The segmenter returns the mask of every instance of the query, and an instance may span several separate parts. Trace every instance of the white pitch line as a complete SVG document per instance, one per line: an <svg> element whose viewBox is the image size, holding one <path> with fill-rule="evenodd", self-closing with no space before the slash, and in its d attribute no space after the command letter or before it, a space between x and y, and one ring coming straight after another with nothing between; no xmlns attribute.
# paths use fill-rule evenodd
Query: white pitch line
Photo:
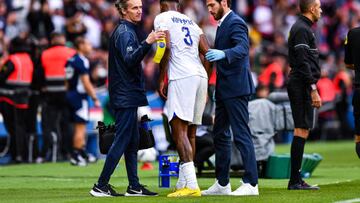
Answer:
<svg viewBox="0 0 360 203"><path fill-rule="evenodd" d="M76 179L66 178L42 178L43 180L50 181L55 181L68 182L73 181Z"/></svg>
<svg viewBox="0 0 360 203"><path fill-rule="evenodd" d="M344 180L332 182L330 182L322 184L320 185L330 185L343 183L350 182L354 181L355 180L351 180L347 179L349 180Z"/></svg>
<svg viewBox="0 0 360 203"><path fill-rule="evenodd" d="M360 202L360 198L356 198L354 199L345 200L334 202L335 203L355 203Z"/></svg>

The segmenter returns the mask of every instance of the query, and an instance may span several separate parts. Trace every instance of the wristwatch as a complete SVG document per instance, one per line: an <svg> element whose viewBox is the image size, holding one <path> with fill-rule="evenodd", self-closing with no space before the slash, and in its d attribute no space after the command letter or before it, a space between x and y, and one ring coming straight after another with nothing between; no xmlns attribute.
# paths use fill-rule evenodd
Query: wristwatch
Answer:
<svg viewBox="0 0 360 203"><path fill-rule="evenodd" d="M317 88L316 84L311 84L311 90L313 91L317 90Z"/></svg>

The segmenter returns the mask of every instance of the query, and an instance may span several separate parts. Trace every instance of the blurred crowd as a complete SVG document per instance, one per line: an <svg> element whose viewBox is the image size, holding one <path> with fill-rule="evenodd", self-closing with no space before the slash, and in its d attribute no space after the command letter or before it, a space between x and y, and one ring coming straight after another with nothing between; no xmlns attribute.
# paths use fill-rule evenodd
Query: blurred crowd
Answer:
<svg viewBox="0 0 360 203"><path fill-rule="evenodd" d="M91 43L95 49L90 59L92 63L93 79L97 85L104 85L106 77L108 38L119 19L118 13L113 4L115 0L0 0L0 53L3 60L7 55L7 48L11 39L20 36L33 41L39 50L48 47L50 34L55 31L65 33L69 44L78 36L85 36ZM253 71L259 78L259 83L269 87L270 91L285 86L288 69L286 61L287 50L286 43L290 27L295 21L299 12L295 0L233 0L232 9L245 19L250 29L251 47L251 66ZM326 76L333 79L343 67L343 43L349 28L358 26L360 19L360 2L355 0L322 0L323 16L315 28L322 57L322 68ZM182 0L183 12L198 23L204 31L210 43L213 44L217 23L208 13L204 0ZM143 19L140 31L144 36L153 29L153 20L159 12L158 0L143 0L144 8ZM147 79L147 90L155 90L156 86L157 68L150 60L144 60L144 68ZM272 69L276 70L276 82L271 82L269 78ZM274 67L273 62L281 66L281 71ZM148 58L152 58L151 53Z"/></svg>
<svg viewBox="0 0 360 203"><path fill-rule="evenodd" d="M91 80L94 85L98 87L106 86L107 76L108 44L110 35L119 20L119 16L114 4L114 0L0 0L0 63L4 63L9 53L10 41L17 37L23 39L30 45L32 57L35 61L39 59L42 51L49 47L51 34L55 32L66 34L67 46L72 47L75 39L80 36L85 37L93 46L93 52L89 55L90 64ZM360 2L356 0L322 0L322 17L314 28L317 36L321 58L322 77L318 84L319 93L323 101L328 104L320 111L319 122L314 138L331 138L323 131L335 132L327 129L336 128L339 133L335 135L328 135L336 139L353 137L352 129L347 115L351 106L350 102L353 72L345 70L343 45L349 29L360 25ZM232 0L232 10L242 16L248 24L251 47L250 52L250 58L251 68L257 88L257 98L263 98L273 91L285 91L288 72L290 68L287 61L287 39L290 27L296 20L299 13L296 0ZM213 45L217 27L217 23L209 13L204 0L182 0L182 12L198 23L206 35L210 45ZM143 0L143 18L138 32L145 37L153 28L153 23L155 16L160 13L159 0ZM152 61L153 53L147 56L143 62L143 69L145 74L147 91L156 92L159 70L158 66Z"/></svg>
<svg viewBox="0 0 360 203"><path fill-rule="evenodd" d="M115 0L0 0L0 53L3 60L7 55L7 48L10 40L18 36L31 39L40 50L48 46L50 34L55 31L65 33L69 44L78 36L85 36L91 43L95 49L90 59L92 64L94 82L98 85L104 85L106 76L108 40L112 30L116 25L119 18L118 12L113 5ZM286 82L286 77L288 70L286 59L287 51L286 43L290 27L295 21L299 12L295 0L233 0L232 9L245 19L250 29L251 47L251 66L254 73L258 76L258 83L269 87L270 91L283 87ZM322 67L325 76L333 79L343 67L343 43L349 28L358 26L360 19L360 2L355 0L322 0L323 16L315 28L322 57ZM213 44L217 23L208 13L204 0L182 0L183 12L198 23L204 31L210 43ZM157 0L143 0L144 12L140 33L144 36L153 29L153 20L159 12L159 5ZM144 61L144 68L147 79L147 90L156 90L157 66L152 63L150 54L149 59ZM269 70L276 70L276 77L275 82L271 82L269 75L274 72ZM282 67L276 67L275 63Z"/></svg>

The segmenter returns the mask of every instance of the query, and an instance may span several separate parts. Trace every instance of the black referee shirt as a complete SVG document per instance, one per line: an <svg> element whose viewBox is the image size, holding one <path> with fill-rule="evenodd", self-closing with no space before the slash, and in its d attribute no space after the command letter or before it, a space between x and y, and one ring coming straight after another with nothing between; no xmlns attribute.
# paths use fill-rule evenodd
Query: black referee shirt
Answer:
<svg viewBox="0 0 360 203"><path fill-rule="evenodd" d="M345 42L345 60L344 58L345 63L349 65L354 64L355 75L355 79L354 84L356 87L360 87L360 27L359 27L351 29L348 33L347 38Z"/></svg>
<svg viewBox="0 0 360 203"><path fill-rule="evenodd" d="M311 28L313 22L305 16L301 15L296 22L291 28L288 40L289 56L289 61L291 69L289 77L290 80L295 80L299 81L304 82L310 86L312 84L316 84L320 77L319 54L316 44L316 40L315 35Z"/></svg>

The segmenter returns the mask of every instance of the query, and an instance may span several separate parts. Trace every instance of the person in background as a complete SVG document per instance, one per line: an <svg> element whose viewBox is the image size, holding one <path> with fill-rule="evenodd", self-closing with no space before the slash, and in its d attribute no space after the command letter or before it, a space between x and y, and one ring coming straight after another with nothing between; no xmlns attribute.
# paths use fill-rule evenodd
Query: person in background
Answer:
<svg viewBox="0 0 360 203"><path fill-rule="evenodd" d="M40 63L40 56L42 45L41 47L35 37L29 37L28 40L30 47L31 52L30 53L34 66L32 83L30 84L31 94L29 100L29 106L25 117L26 121L26 131L29 136L29 162L33 162L33 159L38 157L39 150L38 146L38 142L37 129L39 108L42 102L42 95L40 94L43 83L43 75L44 73Z"/></svg>
<svg viewBox="0 0 360 203"><path fill-rule="evenodd" d="M78 10L77 10L75 14L67 20L66 25L66 29L65 27L66 33L67 40L73 43L77 37L83 37L87 33L87 29L83 21L84 14L82 11Z"/></svg>
<svg viewBox="0 0 360 203"><path fill-rule="evenodd" d="M11 41L9 49L9 57L1 67L0 72L0 111L3 117L5 126L10 135L10 150L12 161L16 163L20 163L26 161L27 155L27 146L28 140L25 122L25 116L27 112L29 102L30 90L30 86L32 81L34 68L33 62L29 53L30 49L25 39L17 37Z"/></svg>
<svg viewBox="0 0 360 203"><path fill-rule="evenodd" d="M85 145L86 125L89 120L89 109L88 96L92 99L96 107L100 107L101 105L96 95L95 89L91 83L90 78L90 71L89 73L90 65L89 61L86 57L92 52L92 47L89 41L82 37L75 38L74 45L77 52L73 57L69 59L66 65L66 79L68 84L68 88L67 97L70 107L72 118L74 124L73 151L69 162L73 165L82 166L86 166L88 162L93 162L95 161L93 157L89 157L85 150Z"/></svg>
<svg viewBox="0 0 360 203"><path fill-rule="evenodd" d="M347 68L351 69L355 71L354 88L354 93L352 103L354 109L353 111L355 123L355 144L356 148L355 149L358 156L360 159L360 71L360 58L358 54L359 54L360 48L360 27L357 27L350 30L347 35L347 39L345 41L345 58L344 60Z"/></svg>
<svg viewBox="0 0 360 203"><path fill-rule="evenodd" d="M36 160L37 163L46 162L48 153L51 148L57 146L61 137L69 136L69 122L63 124L66 125L60 125L61 121L68 115L68 104L66 98L66 92L67 90L65 82L65 66L68 60L77 52L73 49L65 46L66 40L64 35L60 33L52 33L50 39L50 47L41 53L40 61L44 74L42 92L43 100L42 115L41 113L43 136L43 145L40 151L39 156ZM56 161L57 157L53 148L52 161Z"/></svg>
<svg viewBox="0 0 360 203"><path fill-rule="evenodd" d="M27 17L27 22L28 20L30 30L30 34L37 38L39 40L44 40L44 38L47 42L50 38L51 34L54 30L54 25L52 21L52 15L47 0L42 0L41 2L37 0L31 0L30 5L30 10Z"/></svg>

